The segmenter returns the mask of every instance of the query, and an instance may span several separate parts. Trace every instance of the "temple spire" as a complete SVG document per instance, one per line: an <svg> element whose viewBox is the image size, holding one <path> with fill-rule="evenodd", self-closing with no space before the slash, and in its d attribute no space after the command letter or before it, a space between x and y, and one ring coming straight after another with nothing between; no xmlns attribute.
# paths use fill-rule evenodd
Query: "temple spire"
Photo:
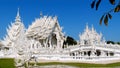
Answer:
<svg viewBox="0 0 120 68"><path fill-rule="evenodd" d="M19 7L17 13L17 15L15 21L16 22L21 22L19 11Z"/></svg>
<svg viewBox="0 0 120 68"><path fill-rule="evenodd" d="M17 16L19 16L19 9L18 7Z"/></svg>
<svg viewBox="0 0 120 68"><path fill-rule="evenodd" d="M42 10L40 13L40 17L44 16L43 15Z"/></svg>
<svg viewBox="0 0 120 68"><path fill-rule="evenodd" d="M84 29L88 32L89 29L88 24L87 22L86 25L86 29Z"/></svg>
<svg viewBox="0 0 120 68"><path fill-rule="evenodd" d="M92 24L92 31L94 31L94 28Z"/></svg>

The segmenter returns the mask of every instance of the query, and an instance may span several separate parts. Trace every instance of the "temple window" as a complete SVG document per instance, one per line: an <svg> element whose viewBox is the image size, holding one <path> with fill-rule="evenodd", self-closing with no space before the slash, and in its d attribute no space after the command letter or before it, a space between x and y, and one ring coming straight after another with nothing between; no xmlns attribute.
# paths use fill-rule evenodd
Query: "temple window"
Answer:
<svg viewBox="0 0 120 68"><path fill-rule="evenodd" d="M84 52L84 55L86 55L86 52Z"/></svg>
<svg viewBox="0 0 120 68"><path fill-rule="evenodd" d="M84 44L88 44L88 41L86 40L84 40Z"/></svg>
<svg viewBox="0 0 120 68"><path fill-rule="evenodd" d="M110 52L110 56L114 56L114 53L112 52Z"/></svg>
<svg viewBox="0 0 120 68"><path fill-rule="evenodd" d="M96 50L96 55L98 56L102 55L101 54L100 50Z"/></svg>

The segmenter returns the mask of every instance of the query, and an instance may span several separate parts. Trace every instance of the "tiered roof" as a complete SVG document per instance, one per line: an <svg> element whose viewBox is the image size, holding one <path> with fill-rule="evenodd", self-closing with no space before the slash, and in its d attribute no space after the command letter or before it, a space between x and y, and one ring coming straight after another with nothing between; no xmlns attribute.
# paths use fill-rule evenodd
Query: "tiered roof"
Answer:
<svg viewBox="0 0 120 68"><path fill-rule="evenodd" d="M40 18L38 18L33 22L31 26L30 25L26 33L27 37L31 37L39 39L45 39L50 36L52 32L59 31L62 37L64 35L60 32L62 31L61 27L60 27L56 16L54 17L48 16L44 16Z"/></svg>

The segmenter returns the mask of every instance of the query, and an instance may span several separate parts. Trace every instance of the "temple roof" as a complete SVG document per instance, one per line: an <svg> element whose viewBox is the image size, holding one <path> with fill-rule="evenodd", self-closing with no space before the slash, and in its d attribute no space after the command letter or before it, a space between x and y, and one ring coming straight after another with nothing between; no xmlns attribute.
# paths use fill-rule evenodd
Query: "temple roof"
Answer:
<svg viewBox="0 0 120 68"><path fill-rule="evenodd" d="M55 32L55 31L59 32L61 36L63 36L61 27L60 27L56 16L54 17L48 16L44 16L36 19L35 20L32 24L33 25L30 25L26 33L27 37L39 38L40 39L45 39L51 35L51 33Z"/></svg>

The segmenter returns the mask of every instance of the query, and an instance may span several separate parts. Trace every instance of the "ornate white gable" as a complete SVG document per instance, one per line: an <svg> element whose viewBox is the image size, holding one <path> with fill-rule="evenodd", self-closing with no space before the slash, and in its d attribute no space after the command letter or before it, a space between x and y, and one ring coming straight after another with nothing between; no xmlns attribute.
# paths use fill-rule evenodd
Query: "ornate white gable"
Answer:
<svg viewBox="0 0 120 68"><path fill-rule="evenodd" d="M31 48L37 47L38 44L39 46L41 48L49 48L53 49L51 48L55 49L60 48L58 49L62 48L64 40L64 34L62 33L62 29L59 24L56 15L55 17L49 16L42 16L42 17L35 19L35 20L32 24L32 26L31 24L26 32L26 35L29 41L30 40L35 42L32 44L31 43ZM37 44L35 44L36 42Z"/></svg>

